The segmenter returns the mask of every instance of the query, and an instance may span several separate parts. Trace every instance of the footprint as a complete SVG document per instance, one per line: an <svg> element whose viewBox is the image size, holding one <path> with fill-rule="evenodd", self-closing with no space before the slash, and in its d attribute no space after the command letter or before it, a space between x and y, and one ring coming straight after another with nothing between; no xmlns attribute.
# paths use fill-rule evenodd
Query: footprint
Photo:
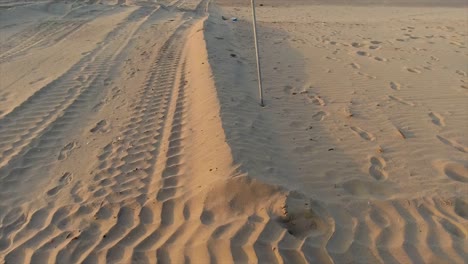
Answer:
<svg viewBox="0 0 468 264"><path fill-rule="evenodd" d="M350 107L348 105L346 108L345 106L342 110L342 112L344 116L349 118L354 116L354 114Z"/></svg>
<svg viewBox="0 0 468 264"><path fill-rule="evenodd" d="M292 121L289 126L293 128L298 128L302 126L303 126L303 122L299 121Z"/></svg>
<svg viewBox="0 0 468 264"><path fill-rule="evenodd" d="M377 45L372 45L368 47L370 48L368 49L376 50L381 48L381 46Z"/></svg>
<svg viewBox="0 0 468 264"><path fill-rule="evenodd" d="M356 48L364 47L365 45L366 44L355 42L354 41L351 45Z"/></svg>
<svg viewBox="0 0 468 264"><path fill-rule="evenodd" d="M0 97L0 102L3 102L8 100L9 98L10 93L8 92L1 94Z"/></svg>
<svg viewBox="0 0 468 264"><path fill-rule="evenodd" d="M401 85L399 83L395 82L391 81L393 82L390 82L390 88L394 90L399 90L401 89Z"/></svg>
<svg viewBox="0 0 468 264"><path fill-rule="evenodd" d="M437 137L441 142L454 148L461 152L466 153L468 153L468 148L462 145L454 140L448 139L441 136L437 135Z"/></svg>
<svg viewBox="0 0 468 264"><path fill-rule="evenodd" d="M311 102L317 105L323 106L327 105L326 104L324 100L321 96L317 95L311 95L309 96L308 97L310 102Z"/></svg>
<svg viewBox="0 0 468 264"><path fill-rule="evenodd" d="M369 174L377 180L384 180L388 178L388 176L384 168L386 165L385 160L379 157L371 157L370 160L371 165L369 169Z"/></svg>
<svg viewBox="0 0 468 264"><path fill-rule="evenodd" d="M360 56L367 56L367 57L371 56L370 53L369 53L365 51L357 51L356 54Z"/></svg>
<svg viewBox="0 0 468 264"><path fill-rule="evenodd" d="M374 57L375 60L383 62L387 62L388 60L386 58L378 57Z"/></svg>
<svg viewBox="0 0 468 264"><path fill-rule="evenodd" d="M452 162L454 163L449 163L445 164L444 168L444 172L446 176L456 181L458 181L468 183L468 166L466 163L465 165L458 163Z"/></svg>
<svg viewBox="0 0 468 264"><path fill-rule="evenodd" d="M464 48L465 47L463 43L455 41L451 41L450 44L456 46L461 47L459 48Z"/></svg>
<svg viewBox="0 0 468 264"><path fill-rule="evenodd" d="M68 172L65 172L59 180L59 183L63 185L67 185L71 182L73 178L72 173Z"/></svg>
<svg viewBox="0 0 468 264"><path fill-rule="evenodd" d="M358 72L359 75L364 76L370 80L372 79L376 79L376 77L362 72Z"/></svg>
<svg viewBox="0 0 468 264"><path fill-rule="evenodd" d="M337 61L341 61L341 59L334 57L326 56L325 58L329 60Z"/></svg>
<svg viewBox="0 0 468 264"><path fill-rule="evenodd" d="M113 99L120 95L122 91L119 87L116 86L112 88L112 99Z"/></svg>
<svg viewBox="0 0 468 264"><path fill-rule="evenodd" d="M284 86L283 91L287 94L291 94L291 92L293 89L293 87L289 85L285 85L287 86Z"/></svg>
<svg viewBox="0 0 468 264"><path fill-rule="evenodd" d="M71 189L70 193L71 193L75 203L80 203L86 199L89 195L90 193L85 190L84 185L81 181L78 181Z"/></svg>
<svg viewBox="0 0 468 264"><path fill-rule="evenodd" d="M456 73L461 76L463 77L467 77L468 75L467 73L461 70L456 70Z"/></svg>
<svg viewBox="0 0 468 264"><path fill-rule="evenodd" d="M387 96L392 100L394 100L400 103L411 106L415 106L414 103L406 101L398 97L389 95Z"/></svg>
<svg viewBox="0 0 468 264"><path fill-rule="evenodd" d="M438 126L443 127L445 126L445 122L443 117L439 114L434 112L431 112L428 114L434 124Z"/></svg>
<svg viewBox="0 0 468 264"><path fill-rule="evenodd" d="M102 100L100 102L95 105L92 109L93 112L99 112L103 107L105 103L105 102L106 101Z"/></svg>
<svg viewBox="0 0 468 264"><path fill-rule="evenodd" d="M399 137L403 139L407 139L407 138L412 136L412 133L407 129L400 128L396 126L395 127L396 133Z"/></svg>
<svg viewBox="0 0 468 264"><path fill-rule="evenodd" d="M351 127L350 129L357 135L361 137L363 139L369 141L373 141L375 140L375 136L372 134L358 127Z"/></svg>
<svg viewBox="0 0 468 264"><path fill-rule="evenodd" d="M61 149L58 156L58 160L63 160L67 158L69 156L73 149L74 149L78 146L77 142L74 141L69 143L66 146Z"/></svg>
<svg viewBox="0 0 468 264"><path fill-rule="evenodd" d="M89 131L92 133L98 133L96 132L104 133L109 131L109 125L107 121L105 120L101 120Z"/></svg>
<svg viewBox="0 0 468 264"><path fill-rule="evenodd" d="M366 198L384 196L384 197L390 195L395 192L396 188L395 185L388 182L365 181L356 179L352 179L342 183L341 186L346 192L359 197L364 197Z"/></svg>
<svg viewBox="0 0 468 264"><path fill-rule="evenodd" d="M33 81L29 82L30 86L31 85L35 84L46 79L46 77L42 77L40 78L39 78Z"/></svg>
<svg viewBox="0 0 468 264"><path fill-rule="evenodd" d="M355 63L351 63L350 66L355 69L360 69L361 68L359 64Z"/></svg>
<svg viewBox="0 0 468 264"><path fill-rule="evenodd" d="M373 44L378 45L376 44L380 44L383 42L379 41L372 41L369 43Z"/></svg>
<svg viewBox="0 0 468 264"><path fill-rule="evenodd" d="M422 72L418 69L414 68L406 68L407 71L413 73L419 74Z"/></svg>
<svg viewBox="0 0 468 264"><path fill-rule="evenodd" d="M73 177L71 173L69 172L65 172L59 180L59 184L55 187L46 192L48 196L53 196L60 192L63 187L67 185L72 181Z"/></svg>
<svg viewBox="0 0 468 264"><path fill-rule="evenodd" d="M313 119L317 121L323 121L326 117L328 114L329 113L322 111L320 111L318 112L313 115Z"/></svg>

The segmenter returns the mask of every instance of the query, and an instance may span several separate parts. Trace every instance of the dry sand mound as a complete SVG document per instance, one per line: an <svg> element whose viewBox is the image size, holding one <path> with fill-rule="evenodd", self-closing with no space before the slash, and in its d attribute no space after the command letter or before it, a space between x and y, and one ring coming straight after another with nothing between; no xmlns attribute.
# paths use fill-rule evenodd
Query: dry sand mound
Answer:
<svg viewBox="0 0 468 264"><path fill-rule="evenodd" d="M462 137L468 125L463 101L467 94L461 86L465 81L463 67L463 20L462 10L454 8L418 9L396 6L389 7L295 6L286 7L265 0L263 7L257 7L264 78L266 108L259 108L257 101L249 6L226 3L222 8L213 7L204 29L221 105L221 119L236 163L262 181L297 190L325 210L313 208L323 224L314 232L293 232L300 255L294 261L316 263L463 263L467 256L467 220L462 208L468 199L464 179L466 175L466 137ZM436 11L449 13L452 18L426 15ZM221 16L239 18L237 23L221 20ZM437 65L439 61L450 61L451 66ZM404 44L399 45L399 35L405 35ZM439 26L441 19L447 25ZM434 39L438 33L441 39Z"/></svg>

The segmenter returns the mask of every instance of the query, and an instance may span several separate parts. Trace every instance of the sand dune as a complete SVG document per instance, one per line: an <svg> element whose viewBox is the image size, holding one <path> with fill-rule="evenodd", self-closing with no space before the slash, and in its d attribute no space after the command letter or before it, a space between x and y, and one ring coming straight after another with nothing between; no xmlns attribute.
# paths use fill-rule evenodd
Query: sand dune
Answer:
<svg viewBox="0 0 468 264"><path fill-rule="evenodd" d="M394 0L369 6L363 0L350 6L348 1L329 2L293 1L264 1L258 9L261 52L265 81L265 108L258 106L249 6L239 1L178 0L174 1L101 0L95 1L0 1L1 30L0 56L0 263L465 263L468 256L468 144L466 134L468 127L465 10L452 7L459 1L441 2L427 0L422 4L439 7L413 8ZM240 21L223 20L235 16Z"/></svg>
<svg viewBox="0 0 468 264"><path fill-rule="evenodd" d="M270 7L268 3L259 10L262 54L264 66L266 107L260 110L256 105L255 74L249 19L250 8L226 4L220 9L214 9L210 14L222 13L226 17L237 16L241 22L235 24L219 21L219 15L212 15L207 23L205 33L222 108L221 117L236 163L266 182L298 190L327 210L321 235L307 236L298 249L306 262L365 263L463 263L467 256L466 219L453 204L466 202L467 187L460 183L466 175L465 132L467 128L466 93L459 85L465 81L456 70L464 68L465 48L453 48L451 42L463 39L461 9L437 8L439 13L451 14L451 19L441 26L438 16L427 15L434 9L410 9L403 7L348 7L330 6ZM411 44L399 45L399 34L409 37ZM236 54L230 66L225 66L228 53ZM455 220L457 234L447 224L446 219ZM440 137L444 133L453 135L450 141ZM360 21L360 17L367 17L365 22ZM449 64L438 65L442 60Z"/></svg>

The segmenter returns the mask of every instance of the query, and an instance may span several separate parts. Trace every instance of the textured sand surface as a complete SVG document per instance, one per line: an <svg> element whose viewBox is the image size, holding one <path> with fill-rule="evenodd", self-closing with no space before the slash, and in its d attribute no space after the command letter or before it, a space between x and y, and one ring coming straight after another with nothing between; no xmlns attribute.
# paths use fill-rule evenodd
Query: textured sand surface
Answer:
<svg viewBox="0 0 468 264"><path fill-rule="evenodd" d="M265 87L265 108L258 106L255 60L248 1L206 0L148 1L127 0L63 1L18 1L0 0L0 263L466 263L468 252L468 88L466 13L462 1L355 1L351 7L350 1L304 1L257 0L258 26Z"/></svg>

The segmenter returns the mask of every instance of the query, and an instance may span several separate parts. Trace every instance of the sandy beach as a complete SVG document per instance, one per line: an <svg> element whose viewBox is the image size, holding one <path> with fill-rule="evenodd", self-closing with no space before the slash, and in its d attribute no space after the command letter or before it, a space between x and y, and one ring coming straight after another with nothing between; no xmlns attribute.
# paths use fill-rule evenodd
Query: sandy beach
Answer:
<svg viewBox="0 0 468 264"><path fill-rule="evenodd" d="M259 105L250 1L209 0L141 1L136 0L36 1L0 0L0 263L286 263L468 263L468 67L466 2L457 0L371 1L319 0L256 0L258 36L262 66L265 107Z"/></svg>

